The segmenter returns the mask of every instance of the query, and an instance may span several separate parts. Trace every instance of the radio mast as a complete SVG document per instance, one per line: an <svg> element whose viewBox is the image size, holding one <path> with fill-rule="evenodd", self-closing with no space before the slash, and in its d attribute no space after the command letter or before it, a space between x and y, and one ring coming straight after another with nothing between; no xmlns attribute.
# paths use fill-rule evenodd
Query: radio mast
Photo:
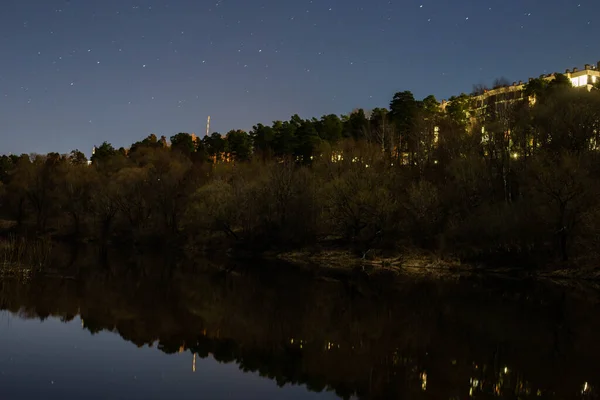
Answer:
<svg viewBox="0 0 600 400"><path fill-rule="evenodd" d="M210 132L210 122L211 118L212 117L208 116L206 130L206 136L209 136Z"/></svg>

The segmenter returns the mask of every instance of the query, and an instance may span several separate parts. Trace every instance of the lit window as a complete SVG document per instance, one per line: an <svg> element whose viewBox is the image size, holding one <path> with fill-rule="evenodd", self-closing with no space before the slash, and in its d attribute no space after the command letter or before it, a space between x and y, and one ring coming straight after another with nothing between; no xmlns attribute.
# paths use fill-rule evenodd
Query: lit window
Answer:
<svg viewBox="0 0 600 400"><path fill-rule="evenodd" d="M579 86L578 83L578 78L571 78L571 81L572 85L576 87Z"/></svg>
<svg viewBox="0 0 600 400"><path fill-rule="evenodd" d="M583 86L587 85L588 81L588 75L584 75L579 77L579 82L578 86Z"/></svg>

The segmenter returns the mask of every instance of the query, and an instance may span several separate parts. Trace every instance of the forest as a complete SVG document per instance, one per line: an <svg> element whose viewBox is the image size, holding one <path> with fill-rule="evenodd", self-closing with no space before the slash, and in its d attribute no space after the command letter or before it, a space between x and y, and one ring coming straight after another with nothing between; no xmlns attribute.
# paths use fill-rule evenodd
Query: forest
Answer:
<svg viewBox="0 0 600 400"><path fill-rule="evenodd" d="M89 162L79 149L65 155L59 153L8 155L0 157L0 216L4 235L50 237L54 240L147 246L167 245L210 252L235 249L257 254L306 248L342 247L361 257L380 252L400 252L415 249L467 261L503 260L531 265L566 264L585 267L599 260L600 228L599 174L600 91L572 88L568 79L559 73L554 80L532 79L516 95L505 86L494 89L499 95L478 96L462 94L441 105L432 95L418 101L410 91L396 92L387 109L355 110L347 115L326 115L306 120L295 114L289 121L275 121L270 125L257 124L248 132L240 130L198 138L185 132L168 138L153 134L125 149L106 142L98 145Z"/></svg>

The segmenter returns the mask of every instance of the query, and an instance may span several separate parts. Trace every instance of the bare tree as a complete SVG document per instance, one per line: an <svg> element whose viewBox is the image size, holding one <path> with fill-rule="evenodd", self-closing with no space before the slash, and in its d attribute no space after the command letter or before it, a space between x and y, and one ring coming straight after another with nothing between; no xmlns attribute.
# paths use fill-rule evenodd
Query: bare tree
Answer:
<svg viewBox="0 0 600 400"><path fill-rule="evenodd" d="M480 95L485 93L485 92L489 90L489 89L486 84L478 83L480 84L475 84L473 85L473 89L471 94L477 96L475 95Z"/></svg>
<svg viewBox="0 0 600 400"><path fill-rule="evenodd" d="M510 82L506 77L498 77L500 78L496 78L493 82L493 88L498 88L508 86L510 86L511 83Z"/></svg>

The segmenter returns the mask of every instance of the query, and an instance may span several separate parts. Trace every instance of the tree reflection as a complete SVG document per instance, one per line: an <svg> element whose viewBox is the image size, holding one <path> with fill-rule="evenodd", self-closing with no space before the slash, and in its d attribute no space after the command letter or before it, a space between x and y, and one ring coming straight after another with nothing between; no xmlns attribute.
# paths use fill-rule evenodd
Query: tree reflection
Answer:
<svg viewBox="0 0 600 400"><path fill-rule="evenodd" d="M237 363L242 371L255 373L273 380L279 385L300 384L315 392L330 390L342 398L380 399L401 398L420 399L457 398L598 398L597 360L600 355L600 345L596 339L600 331L600 323L592 317L600 308L596 291L581 292L523 282L502 282L474 279L446 282L405 280L394 290L372 290L359 298L351 296L350 289L342 282L318 279L304 273L280 275L276 272L215 275L173 271L167 281L162 273L143 272L144 278L129 272L120 276L106 269L82 268L76 279L36 279L26 285L0 280L0 307L26 318L56 317L67 323L79 314L84 329L93 334L102 331L112 331L138 346L153 346L167 354L187 352L195 368L196 359L211 357L222 363Z"/></svg>

